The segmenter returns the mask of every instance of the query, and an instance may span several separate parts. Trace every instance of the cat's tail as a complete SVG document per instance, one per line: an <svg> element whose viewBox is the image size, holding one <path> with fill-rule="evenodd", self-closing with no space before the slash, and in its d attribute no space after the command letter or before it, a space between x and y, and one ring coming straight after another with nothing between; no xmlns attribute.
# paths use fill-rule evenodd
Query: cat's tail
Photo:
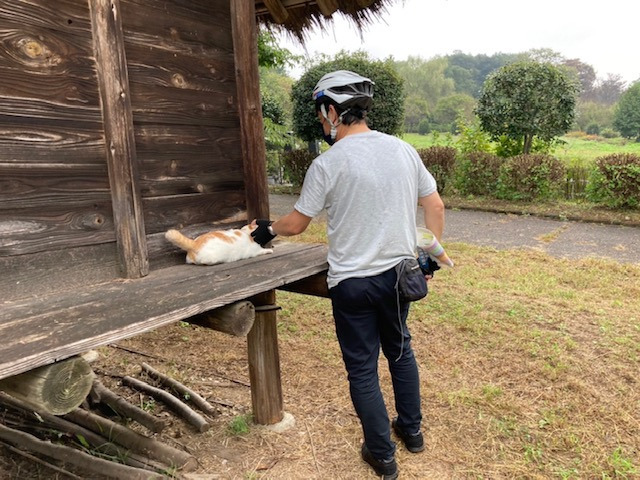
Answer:
<svg viewBox="0 0 640 480"><path fill-rule="evenodd" d="M194 250L195 246L195 242L178 231L174 229L170 229L165 233L165 237L168 241L182 249L186 251Z"/></svg>

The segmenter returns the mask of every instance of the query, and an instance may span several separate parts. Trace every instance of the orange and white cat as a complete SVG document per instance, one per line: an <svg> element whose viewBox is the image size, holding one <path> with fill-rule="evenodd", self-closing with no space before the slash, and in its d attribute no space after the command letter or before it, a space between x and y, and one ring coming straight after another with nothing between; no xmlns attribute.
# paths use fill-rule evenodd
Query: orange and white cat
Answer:
<svg viewBox="0 0 640 480"><path fill-rule="evenodd" d="M266 249L254 241L251 233L256 227L247 225L239 229L218 230L202 234L195 239L191 239L174 229L168 230L165 234L165 238L173 244L186 251L186 263L193 264L210 265L235 261L272 253L273 249Z"/></svg>

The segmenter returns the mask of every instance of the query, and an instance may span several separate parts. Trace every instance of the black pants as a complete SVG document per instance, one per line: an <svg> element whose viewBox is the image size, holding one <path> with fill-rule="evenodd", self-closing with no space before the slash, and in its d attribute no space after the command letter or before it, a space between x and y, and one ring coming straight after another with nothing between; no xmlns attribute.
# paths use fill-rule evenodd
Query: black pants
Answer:
<svg viewBox="0 0 640 480"><path fill-rule="evenodd" d="M390 438L390 422L379 385L378 364L380 345L387 360L392 379L398 424L404 431L417 432L420 428L421 417L418 368L411 345L411 337L406 325L409 303L398 303L395 287L397 273L392 269L374 277L346 279L330 290L337 335L348 376L351 397L356 411L361 421L366 445L376 459L386 459L394 455L395 445Z"/></svg>

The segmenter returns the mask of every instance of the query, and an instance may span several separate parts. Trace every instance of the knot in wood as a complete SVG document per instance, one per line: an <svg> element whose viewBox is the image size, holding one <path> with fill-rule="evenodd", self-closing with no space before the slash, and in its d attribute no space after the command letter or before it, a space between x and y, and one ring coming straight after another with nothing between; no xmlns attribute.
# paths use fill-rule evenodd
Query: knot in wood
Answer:
<svg viewBox="0 0 640 480"><path fill-rule="evenodd" d="M175 87L182 88L186 88L186 81L182 74L177 73L172 75L171 79L172 83Z"/></svg>

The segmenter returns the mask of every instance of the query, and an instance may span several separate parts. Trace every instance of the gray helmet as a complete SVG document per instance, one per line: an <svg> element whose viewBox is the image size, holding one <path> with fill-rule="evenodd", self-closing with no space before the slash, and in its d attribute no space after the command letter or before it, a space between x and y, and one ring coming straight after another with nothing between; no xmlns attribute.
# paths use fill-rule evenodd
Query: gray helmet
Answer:
<svg viewBox="0 0 640 480"><path fill-rule="evenodd" d="M368 112L372 102L374 82L367 78L359 75L351 71L343 70L339 70L324 75L319 81L313 90L312 99L318 103L327 98L331 99L333 102L343 108L357 108Z"/></svg>

